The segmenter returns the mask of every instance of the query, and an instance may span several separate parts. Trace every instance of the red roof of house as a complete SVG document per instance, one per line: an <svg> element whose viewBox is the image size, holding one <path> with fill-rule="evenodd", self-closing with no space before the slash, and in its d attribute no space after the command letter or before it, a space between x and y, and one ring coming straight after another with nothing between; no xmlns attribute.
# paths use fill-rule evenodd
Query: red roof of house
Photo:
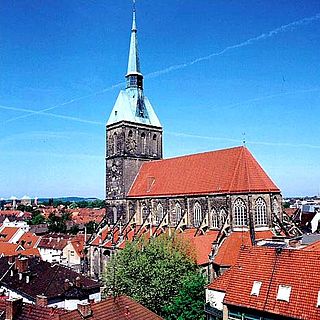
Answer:
<svg viewBox="0 0 320 320"><path fill-rule="evenodd" d="M212 244L216 239L219 231L213 230L209 230L204 234L199 234L195 235L197 228L190 228L192 229L187 229L183 232L178 235L178 237L184 240L188 241L191 247L192 251L195 255L195 258L198 265L204 265L209 263L209 255L212 251Z"/></svg>
<svg viewBox="0 0 320 320"><path fill-rule="evenodd" d="M34 248L36 244L37 244L40 239L40 237L36 235L31 232L27 232L23 234L18 241L18 243L22 245L25 249Z"/></svg>
<svg viewBox="0 0 320 320"><path fill-rule="evenodd" d="M310 320L320 319L320 309L317 305L317 300L320 289L320 256L318 252L299 250L285 249L281 250L272 248L262 247L254 246L256 247L243 247L236 264L231 270L230 280L225 290L226 293L224 303L261 311L292 318ZM277 297L278 289L280 285L291 287L289 302L278 300ZM250 295L254 281L258 281L262 283L258 296Z"/></svg>
<svg viewBox="0 0 320 320"><path fill-rule="evenodd" d="M214 263L221 266L232 266L236 263L240 250L242 246L251 246L250 231L235 231L228 235L225 239L220 246L217 253L214 258ZM265 231L259 231L255 232L256 240L271 239L274 235L270 230Z"/></svg>
<svg viewBox="0 0 320 320"><path fill-rule="evenodd" d="M214 280L214 281L207 286L208 289L226 292L227 289L231 278L233 267L230 268L224 271L224 273L215 279Z"/></svg>
<svg viewBox="0 0 320 320"><path fill-rule="evenodd" d="M19 229L18 227L6 227L2 229L0 233L0 242L6 242L10 241L12 237L16 234Z"/></svg>
<svg viewBox="0 0 320 320"><path fill-rule="evenodd" d="M92 315L85 318L91 320L117 320L121 319L136 320L162 320L162 318L143 306L137 302L126 296L120 296L115 299L112 297L106 299L100 302L95 303L91 303ZM60 320L82 320L83 318L80 314L78 310L75 310L60 316Z"/></svg>
<svg viewBox="0 0 320 320"><path fill-rule="evenodd" d="M22 246L18 244L9 243L5 242L2 242L0 246L0 256L16 256L20 255L27 256L40 256L39 250L35 248L29 248L25 250L24 250Z"/></svg>
<svg viewBox="0 0 320 320"><path fill-rule="evenodd" d="M132 197L174 195L186 195L216 193L234 193L257 192L280 192L279 188L275 185L249 151L246 147L237 147L226 149L185 156L162 160L147 162L143 164L127 196Z"/></svg>

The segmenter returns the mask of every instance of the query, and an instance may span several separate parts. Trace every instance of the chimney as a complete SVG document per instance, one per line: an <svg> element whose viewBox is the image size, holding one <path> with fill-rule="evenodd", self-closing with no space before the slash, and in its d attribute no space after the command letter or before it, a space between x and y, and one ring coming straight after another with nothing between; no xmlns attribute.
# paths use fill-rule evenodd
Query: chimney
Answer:
<svg viewBox="0 0 320 320"><path fill-rule="evenodd" d="M91 304L87 302L83 302L78 304L77 303L77 307L78 311L83 318L91 316L92 312L91 308Z"/></svg>
<svg viewBox="0 0 320 320"><path fill-rule="evenodd" d="M48 304L48 298L44 295L37 295L36 298L36 305L43 307L46 307Z"/></svg>
<svg viewBox="0 0 320 320"><path fill-rule="evenodd" d="M78 288L82 287L81 286L81 280L79 276L77 276L75 280L75 286Z"/></svg>
<svg viewBox="0 0 320 320"><path fill-rule="evenodd" d="M17 298L13 298L6 300L6 312L5 319L8 320L12 320L16 319L19 314L20 314L22 310L23 300L22 298L16 299Z"/></svg>
<svg viewBox="0 0 320 320"><path fill-rule="evenodd" d="M28 258L26 257L20 257L16 259L16 270L20 273L22 273L27 272L28 268Z"/></svg>

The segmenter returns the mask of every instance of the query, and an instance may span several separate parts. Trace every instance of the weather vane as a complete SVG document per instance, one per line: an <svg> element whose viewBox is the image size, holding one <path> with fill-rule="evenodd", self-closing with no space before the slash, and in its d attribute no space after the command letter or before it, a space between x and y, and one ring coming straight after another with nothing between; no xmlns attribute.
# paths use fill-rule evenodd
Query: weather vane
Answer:
<svg viewBox="0 0 320 320"><path fill-rule="evenodd" d="M246 139L245 132L242 133L243 137L243 146L247 145L246 144Z"/></svg>

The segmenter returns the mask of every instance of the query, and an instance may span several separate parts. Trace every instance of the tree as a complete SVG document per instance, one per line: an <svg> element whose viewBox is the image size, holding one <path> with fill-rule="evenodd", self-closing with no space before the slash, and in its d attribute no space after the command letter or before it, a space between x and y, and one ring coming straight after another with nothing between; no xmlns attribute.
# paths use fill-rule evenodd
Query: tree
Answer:
<svg viewBox="0 0 320 320"><path fill-rule="evenodd" d="M87 233L89 234L93 234L96 230L98 226L98 224L94 221L89 221L86 225L85 223L85 227L87 228Z"/></svg>
<svg viewBox="0 0 320 320"><path fill-rule="evenodd" d="M163 309L165 314L165 318L169 320L199 320L204 319L204 314L203 307L205 302L204 299L204 287L206 283L205 277L199 273L189 273L183 280L181 288L178 293L178 295L173 298L171 303L165 305Z"/></svg>
<svg viewBox="0 0 320 320"><path fill-rule="evenodd" d="M165 306L174 303L174 298L182 294L183 285L186 277L199 276L200 272L191 253L190 247L185 243L175 237L171 237L163 235L149 240L142 238L126 244L125 248L112 257L106 268L104 276L104 280L106 287L106 294L111 295L125 294L131 297L156 313L160 315L165 315L171 311L166 311ZM203 286L200 290L198 285L196 294L203 294ZM203 313L203 301L199 311Z"/></svg>

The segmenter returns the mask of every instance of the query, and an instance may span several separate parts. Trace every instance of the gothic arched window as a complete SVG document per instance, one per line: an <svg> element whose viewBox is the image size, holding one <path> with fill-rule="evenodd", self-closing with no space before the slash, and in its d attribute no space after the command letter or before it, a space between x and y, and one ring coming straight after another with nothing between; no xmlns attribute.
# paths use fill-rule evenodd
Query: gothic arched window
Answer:
<svg viewBox="0 0 320 320"><path fill-rule="evenodd" d="M217 213L215 209L212 209L211 211L212 223L212 227L215 228L219 228L219 218Z"/></svg>
<svg viewBox="0 0 320 320"><path fill-rule="evenodd" d="M266 207L266 203L262 198L258 198L255 203L255 225L267 225L267 220Z"/></svg>
<svg viewBox="0 0 320 320"><path fill-rule="evenodd" d="M156 155L157 155L157 148L158 150L157 143L157 136L155 133L153 136L152 146L153 154Z"/></svg>
<svg viewBox="0 0 320 320"><path fill-rule="evenodd" d="M146 206L147 205L143 205L141 208L141 213L143 221L147 218L148 214L148 210Z"/></svg>
<svg viewBox="0 0 320 320"><path fill-rule="evenodd" d="M197 202L194 206L194 226L200 226L200 224L202 220L201 205Z"/></svg>
<svg viewBox="0 0 320 320"><path fill-rule="evenodd" d="M178 224L180 221L182 216L182 212L181 207L179 203L176 203L175 206L176 222Z"/></svg>
<svg viewBox="0 0 320 320"><path fill-rule="evenodd" d="M163 207L161 203L160 202L157 206L156 219L156 223L158 224L162 221L163 217Z"/></svg>
<svg viewBox="0 0 320 320"><path fill-rule="evenodd" d="M225 222L227 217L227 213L225 209L223 208L221 208L219 214L220 226L222 226Z"/></svg>
<svg viewBox="0 0 320 320"><path fill-rule="evenodd" d="M234 206L234 222L236 226L242 226L247 225L247 212L245 204L243 200L239 198L235 201Z"/></svg>
<svg viewBox="0 0 320 320"><path fill-rule="evenodd" d="M142 133L141 136L141 150L142 154L145 154L146 152L146 137L145 133Z"/></svg>
<svg viewBox="0 0 320 320"><path fill-rule="evenodd" d="M117 133L114 133L113 138L113 154L116 154L117 152Z"/></svg>

